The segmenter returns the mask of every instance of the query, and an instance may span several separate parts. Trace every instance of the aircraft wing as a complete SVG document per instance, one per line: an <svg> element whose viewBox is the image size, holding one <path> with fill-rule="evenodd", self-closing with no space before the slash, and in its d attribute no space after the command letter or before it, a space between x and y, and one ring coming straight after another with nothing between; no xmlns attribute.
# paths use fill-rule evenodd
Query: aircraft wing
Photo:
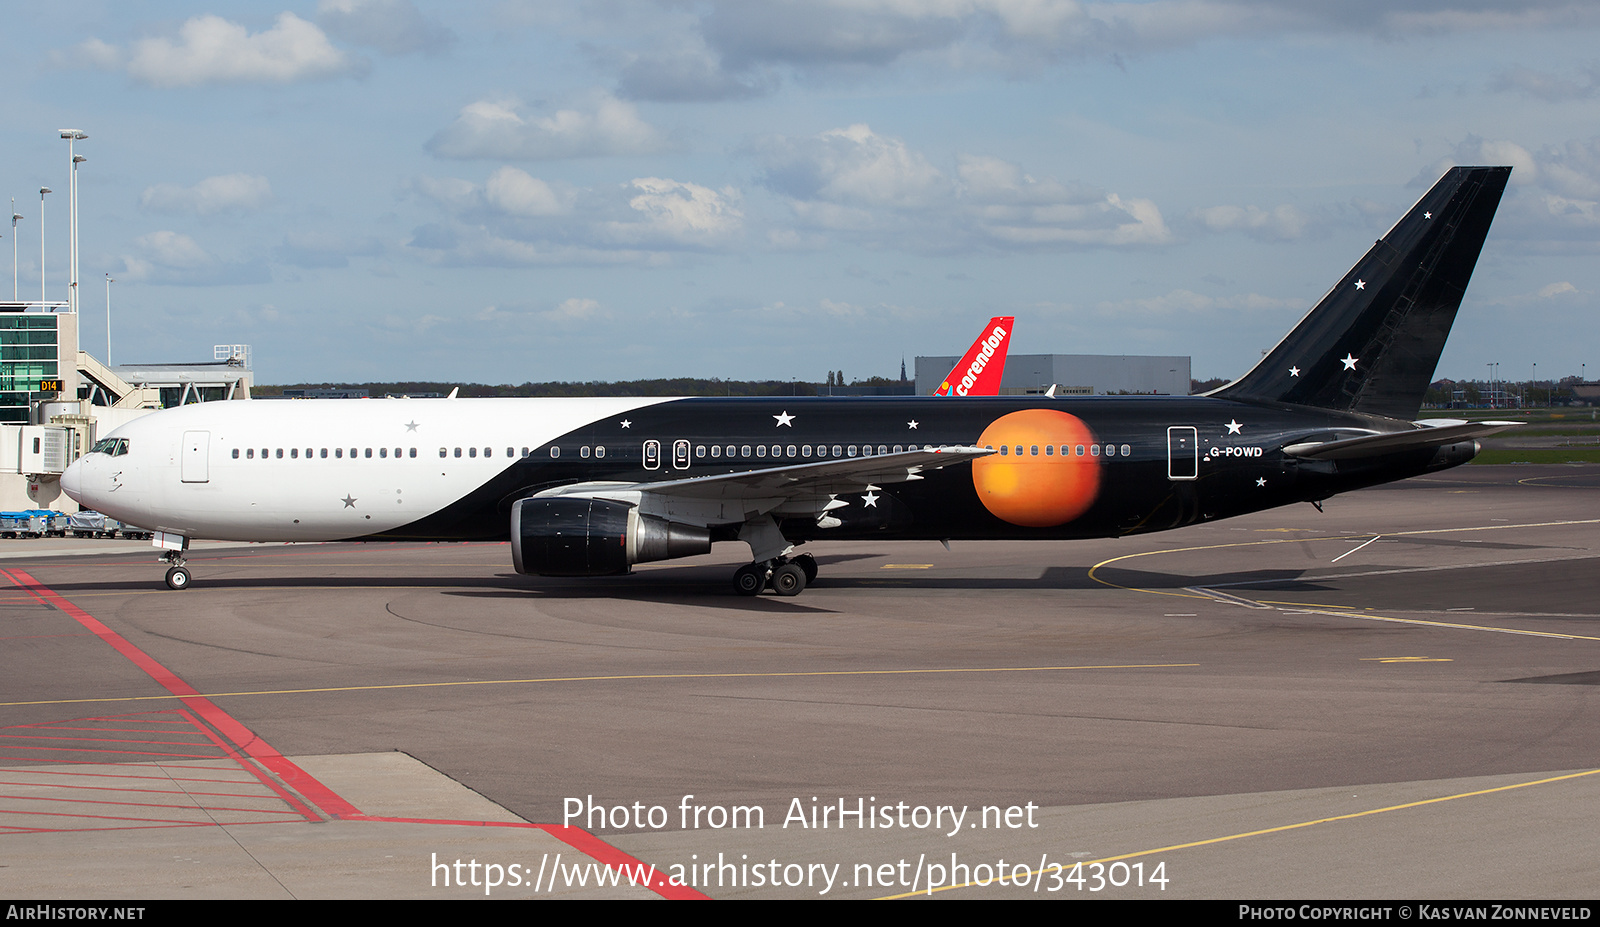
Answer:
<svg viewBox="0 0 1600 927"><path fill-rule="evenodd" d="M661 482L637 483L628 488L656 494L685 498L712 500L757 497L788 497L825 495L852 491L868 485L899 482L919 478L920 472L954 465L995 453L990 449L972 446L950 446L852 458L845 458Z"/></svg>
<svg viewBox="0 0 1600 927"><path fill-rule="evenodd" d="M1326 442L1308 442L1286 446L1283 453L1297 457L1319 460L1335 460L1363 458L1454 443L1465 439L1491 435L1521 424L1516 422L1487 421L1483 422L1454 422L1423 427L1408 431L1368 435Z"/></svg>

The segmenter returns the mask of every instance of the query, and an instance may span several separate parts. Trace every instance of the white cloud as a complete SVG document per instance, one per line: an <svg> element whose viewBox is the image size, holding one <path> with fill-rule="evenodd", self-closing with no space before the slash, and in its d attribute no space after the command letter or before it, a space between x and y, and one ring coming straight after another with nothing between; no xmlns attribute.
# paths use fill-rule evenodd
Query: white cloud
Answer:
<svg viewBox="0 0 1600 927"><path fill-rule="evenodd" d="M1600 67L1591 65L1579 69L1576 76L1560 76L1520 66L1503 71L1491 82L1490 89L1501 92L1514 92L1551 102L1590 98L1600 91Z"/></svg>
<svg viewBox="0 0 1600 927"><path fill-rule="evenodd" d="M598 301L588 298L574 298L566 299L551 309L538 314L541 320L553 323L584 323L611 318L611 313L605 310Z"/></svg>
<svg viewBox="0 0 1600 927"><path fill-rule="evenodd" d="M888 206L903 209L925 206L949 196L950 182L940 171L898 139L878 135L863 123L805 138L777 137L762 141L761 146L767 168L767 185L796 199L856 205Z"/></svg>
<svg viewBox="0 0 1600 927"><path fill-rule="evenodd" d="M567 192L559 192L544 181L516 168L507 166L499 169L487 180L484 189L484 199L489 206L509 215L520 216L554 216L570 211L573 196Z"/></svg>
<svg viewBox="0 0 1600 927"><path fill-rule="evenodd" d="M1546 299L1568 294L1578 294L1578 289L1568 281L1562 281L1545 285L1537 291L1538 297Z"/></svg>
<svg viewBox="0 0 1600 927"><path fill-rule="evenodd" d="M1268 211L1253 205L1241 207L1229 205L1195 209L1190 217L1207 229L1216 232L1240 231L1253 238L1270 241L1284 241L1301 238L1310 223L1310 217L1294 206L1285 204Z"/></svg>
<svg viewBox="0 0 1600 927"><path fill-rule="evenodd" d="M244 26L211 14L190 18L180 27L176 38L160 37L137 40L125 51L93 38L79 46L79 52L97 66L125 69L132 79L157 87L189 87L217 83L280 83L329 78L361 72L365 64L360 59L334 47L319 27L285 11L270 29L251 35Z"/></svg>
<svg viewBox="0 0 1600 927"><path fill-rule="evenodd" d="M776 81L776 71L848 71L891 66L909 59L938 66L1012 71L1066 60L1133 55L1193 46L1209 40L1258 36L1355 34L1387 42L1454 32L1493 32L1557 26L1592 26L1600 21L1600 9L1582 0L1528 0L1515 4L1493 4L1478 0L1394 0L1390 2L1310 3L1285 0L883 0L701 0L695 12L662 24L667 34L655 39L671 50L632 61L623 74L624 93L634 97L721 99L747 88L766 90ZM637 71L665 77L673 88L663 97L652 97Z"/></svg>
<svg viewBox="0 0 1600 927"><path fill-rule="evenodd" d="M191 237L178 233L164 230L147 234L137 239L135 243L154 261L169 267L185 269L194 269L216 263L216 259L203 249Z"/></svg>
<svg viewBox="0 0 1600 927"><path fill-rule="evenodd" d="M656 177L638 178L627 184L580 189L553 186L514 167L501 167L481 186L459 179L414 178L406 187L443 208L456 221L419 226L408 244L463 263L611 263L617 260L659 260L660 252L723 247L733 243L743 224L739 190L730 186L719 191L691 183Z"/></svg>
<svg viewBox="0 0 1600 927"><path fill-rule="evenodd" d="M1510 187L1496 217L1493 234L1525 250L1549 253L1600 253L1600 137L1572 140L1533 151L1515 141L1469 136L1456 146L1452 155L1424 169L1412 182L1415 186L1430 185L1450 166L1477 164L1512 165Z"/></svg>
<svg viewBox="0 0 1600 927"><path fill-rule="evenodd" d="M1284 309L1304 309L1304 304L1295 300L1274 298L1252 293L1221 297L1206 296L1186 289L1178 289L1158 296L1097 303L1096 310L1100 315L1111 318L1133 316L1165 318L1186 316L1217 317L1223 314L1234 315L1239 312L1273 312Z"/></svg>
<svg viewBox="0 0 1600 927"><path fill-rule="evenodd" d="M610 228L621 240L660 239L688 245L709 243L738 231L742 225L743 213L731 204L738 199L738 191L727 187L721 193L699 185L659 178L637 178L630 185L640 193L628 199L628 206L643 215L643 221L634 223L613 223Z"/></svg>
<svg viewBox="0 0 1600 927"><path fill-rule="evenodd" d="M997 158L965 156L960 159L959 174L962 180L962 203L973 229L997 244L1019 246L1121 246L1166 244L1173 239L1153 201L1127 198L1088 187L1062 184L1053 180L1040 181L1024 173L1020 167Z"/></svg>
<svg viewBox="0 0 1600 927"><path fill-rule="evenodd" d="M174 184L159 184L146 188L139 201L144 208L159 212L205 215L228 211L242 211L260 208L270 201L272 194L267 177L238 173L207 178L190 187L184 187Z"/></svg>
<svg viewBox="0 0 1600 927"><path fill-rule="evenodd" d="M408 0L321 0L318 6L318 22L330 33L344 40L373 47L386 54L395 55L416 52L435 53L447 47L455 40L454 34L440 23L426 17Z"/></svg>
<svg viewBox="0 0 1600 927"><path fill-rule="evenodd" d="M353 256L373 256L381 254L385 249L382 241L373 237L348 237L317 230L288 232L281 245L274 249L274 257L281 262L305 268L343 268L349 266L349 258Z"/></svg>
<svg viewBox="0 0 1600 927"><path fill-rule="evenodd" d="M405 244L424 259L434 263L452 266L492 266L507 267L577 265L617 265L652 261L655 255L643 249L618 248L610 243L597 246L553 240L550 234L518 239L480 226L445 227L428 225L417 229Z"/></svg>
<svg viewBox="0 0 1600 927"><path fill-rule="evenodd" d="M1155 203L1084 186L1034 178L1003 159L983 156L959 156L956 182L901 140L878 135L865 125L855 125L807 138L769 138L757 148L766 162L765 185L789 198L792 211L802 224L841 233L882 238L898 246L938 251L984 244L1005 249L1157 245L1173 240Z"/></svg>
<svg viewBox="0 0 1600 927"><path fill-rule="evenodd" d="M128 282L181 285L218 285L266 282L270 277L264 264L258 261L235 263L225 262L209 252L191 237L169 230L160 230L137 238L134 243L138 253L123 256L124 269L117 277Z"/></svg>
<svg viewBox="0 0 1600 927"><path fill-rule="evenodd" d="M524 115L519 100L477 101L463 108L454 122L434 135L426 147L440 157L471 159L546 160L613 155L642 155L664 150L667 143L660 132L640 119L634 106L609 96L602 96L588 112L567 108L542 119Z"/></svg>

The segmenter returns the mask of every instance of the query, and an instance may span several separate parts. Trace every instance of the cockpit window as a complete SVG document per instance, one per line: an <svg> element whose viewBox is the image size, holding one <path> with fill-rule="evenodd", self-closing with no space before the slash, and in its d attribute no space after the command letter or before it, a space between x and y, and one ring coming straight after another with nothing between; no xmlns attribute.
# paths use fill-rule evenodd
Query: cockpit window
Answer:
<svg viewBox="0 0 1600 927"><path fill-rule="evenodd" d="M122 456L128 453L129 444L128 439L105 438L95 443L90 449L89 453L103 453L109 456Z"/></svg>

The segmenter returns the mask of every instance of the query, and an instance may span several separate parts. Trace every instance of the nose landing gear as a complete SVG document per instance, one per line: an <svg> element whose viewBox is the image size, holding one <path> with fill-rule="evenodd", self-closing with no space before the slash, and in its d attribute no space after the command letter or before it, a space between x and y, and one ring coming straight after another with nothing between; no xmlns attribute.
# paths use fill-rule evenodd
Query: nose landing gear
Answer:
<svg viewBox="0 0 1600 927"><path fill-rule="evenodd" d="M169 565L165 578L166 585L172 590L182 590L188 588L192 579L181 550L168 549L161 556L160 561Z"/></svg>

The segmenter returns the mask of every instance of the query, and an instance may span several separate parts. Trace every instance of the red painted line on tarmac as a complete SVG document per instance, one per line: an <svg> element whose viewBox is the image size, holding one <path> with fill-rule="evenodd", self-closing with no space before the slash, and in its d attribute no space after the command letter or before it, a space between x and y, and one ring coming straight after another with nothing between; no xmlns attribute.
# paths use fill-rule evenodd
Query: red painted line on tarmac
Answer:
<svg viewBox="0 0 1600 927"><path fill-rule="evenodd" d="M610 868L652 867L584 830L553 824L420 819L367 816L300 768L141 649L21 569L0 570L0 575L41 601L63 611L140 668L212 726L333 818L377 822L496 827L520 827L540 830ZM645 887L664 898L676 900L710 900L708 896L688 886L675 885L658 870L659 882Z"/></svg>
<svg viewBox="0 0 1600 927"><path fill-rule="evenodd" d="M164 782L207 782L234 785L242 781L237 778L201 778L193 776L178 776L174 775L162 776L139 775L134 773L101 773L18 767L5 770L7 775L25 775L99 777L118 779L145 779ZM230 768L237 768L236 764L230 764ZM102 766L107 764L89 764Z"/></svg>
<svg viewBox="0 0 1600 927"><path fill-rule="evenodd" d="M215 759L215 753L185 753L158 751L117 750L106 748L87 748L53 747L30 744L11 744L6 747L12 749L35 751L106 754L113 754L137 757L163 757L185 759Z"/></svg>
<svg viewBox="0 0 1600 927"><path fill-rule="evenodd" d="M174 730L152 730L148 728L119 728L99 726L71 726L64 723L56 724L35 723L14 725L3 730L68 731L78 731L96 733L136 733L151 736L171 735L176 736L199 736L196 732L182 729ZM139 741L151 743L176 743L171 739L162 741ZM75 720L94 721L99 719L86 718ZM20 735L0 734L0 736L26 736ZM180 722L165 722L176 725ZM87 740L93 738L80 738Z"/></svg>
<svg viewBox="0 0 1600 927"><path fill-rule="evenodd" d="M52 789L60 789L165 795L200 796L245 799L258 799L263 797L258 793L204 792L181 789L163 789L139 788L128 786L100 785L75 785L59 783L46 783L19 781L0 779L0 787L7 786L34 787L41 786Z"/></svg>
<svg viewBox="0 0 1600 927"><path fill-rule="evenodd" d="M167 740L150 740L127 738L91 737L63 734L22 734L0 733L0 739L58 740L90 744L108 743L177 746L189 746L192 745L181 741ZM192 746L204 746L204 743L197 743ZM18 748L29 746L21 743Z"/></svg>
<svg viewBox="0 0 1600 927"><path fill-rule="evenodd" d="M0 814L9 814L28 817L70 818L75 819L140 822L140 826L217 826L212 821L196 822L170 818L152 818L109 815L77 814L61 812L29 811L0 809ZM73 831L79 828L54 828L55 831ZM241 823L282 823L277 821L271 822L238 822Z"/></svg>
<svg viewBox="0 0 1600 927"><path fill-rule="evenodd" d="M186 711L180 713L193 725L194 729L202 733L210 740L241 768L253 775L259 782L286 802L308 821L315 822L318 817L295 796L263 773L253 764L247 763L226 743L219 738Z"/></svg>
<svg viewBox="0 0 1600 927"><path fill-rule="evenodd" d="M144 671L170 693L181 698L184 704L295 790L309 799L331 817L339 818L359 815L360 811L296 765L239 722L149 655L117 633L21 569L0 570L0 574L38 599L57 608L74 619Z"/></svg>
<svg viewBox="0 0 1600 927"><path fill-rule="evenodd" d="M266 815L298 815L299 811L206 805L191 803L177 803L114 801L107 799L71 797L66 798L24 794L0 794L0 799L9 799L34 802L48 802L68 804L99 805L161 809L170 809L209 812L216 811L237 812ZM243 796L247 798L259 796Z"/></svg>

